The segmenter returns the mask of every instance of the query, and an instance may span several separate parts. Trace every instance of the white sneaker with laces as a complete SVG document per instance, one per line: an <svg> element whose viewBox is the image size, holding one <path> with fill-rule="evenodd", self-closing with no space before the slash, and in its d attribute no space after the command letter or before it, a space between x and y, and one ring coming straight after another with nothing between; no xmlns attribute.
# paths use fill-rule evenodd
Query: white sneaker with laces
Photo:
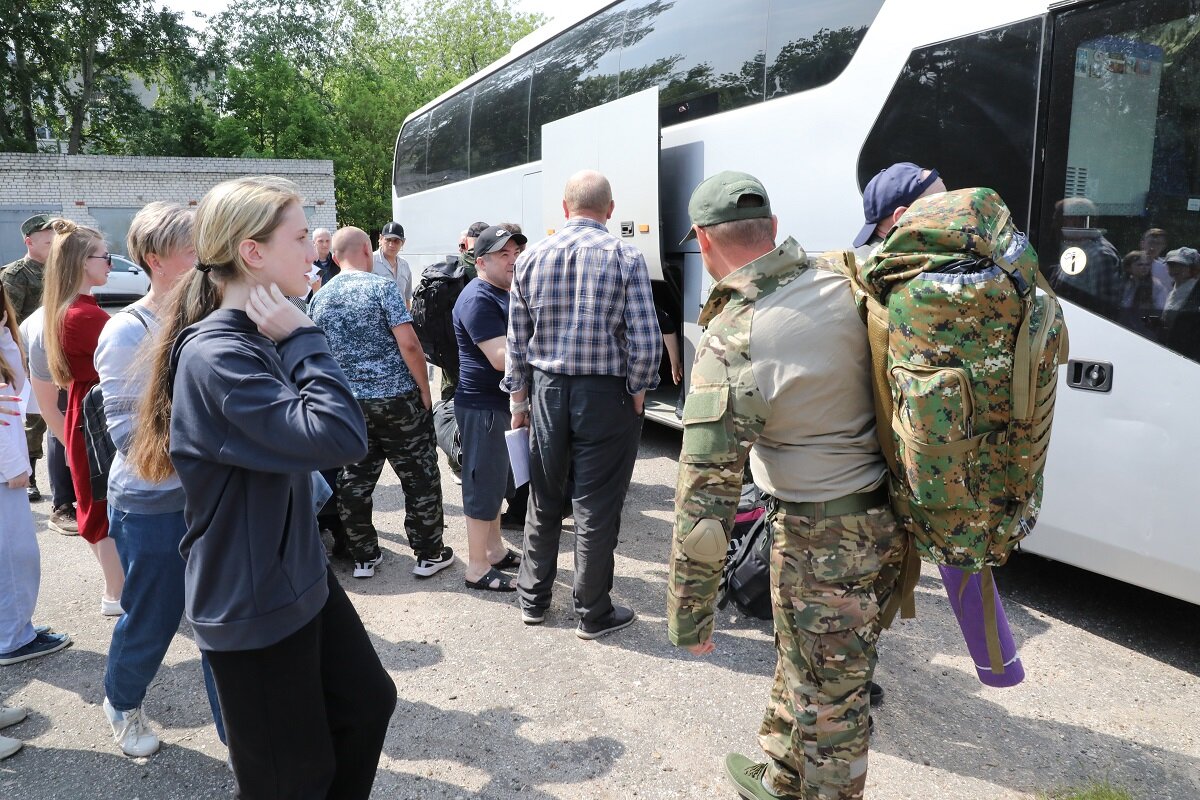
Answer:
<svg viewBox="0 0 1200 800"><path fill-rule="evenodd" d="M115 740L126 755L133 757L145 757L154 753L160 748L160 740L147 723L140 707L124 712L117 711L105 697L103 708L112 728Z"/></svg>
<svg viewBox="0 0 1200 800"><path fill-rule="evenodd" d="M0 706L0 728L5 728L23 721L27 716L27 709L20 706L10 707L4 706Z"/></svg>
<svg viewBox="0 0 1200 800"><path fill-rule="evenodd" d="M368 578L373 577L375 567L379 565L383 559L382 551L375 558L362 562L355 562L353 574L353 578Z"/></svg>
<svg viewBox="0 0 1200 800"><path fill-rule="evenodd" d="M426 557L418 559L413 569L413 574L418 577L429 577L450 566L454 559L452 547L444 546L439 554L435 557Z"/></svg>

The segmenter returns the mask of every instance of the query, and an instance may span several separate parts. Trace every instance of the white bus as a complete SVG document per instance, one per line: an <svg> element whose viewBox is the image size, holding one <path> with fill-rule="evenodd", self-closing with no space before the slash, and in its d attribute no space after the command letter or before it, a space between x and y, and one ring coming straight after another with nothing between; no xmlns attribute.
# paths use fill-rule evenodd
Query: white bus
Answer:
<svg viewBox="0 0 1200 800"><path fill-rule="evenodd" d="M701 178L723 169L746 170L765 181L783 234L794 235L809 252L846 248L862 223L861 189L872 176L892 162L909 161L937 169L950 187L986 185L1000 192L1037 247L1048 277L1063 277L1058 265L1083 253L1093 264L1086 280L1061 281L1071 336L1071 362L1062 372L1043 512L1027 550L1200 604L1200 541L1191 503L1200 499L1200 291L1186 262L1168 267L1163 254L1200 241L1200 0L1110 0L1106 2L891 0L609 0L558 21L517 43L510 54L409 116L396 142L393 206L410 235L406 254L416 271L454 251L459 232L474 221L520 223L534 240L559 226L562 179L577 168L598 167L612 177L617 208L610 227L647 252L659 305L685 333L684 363L690 363L698 313L710 285L694 242L678 245L688 227L686 200ZM678 393L666 373L651 413L675 425Z"/></svg>

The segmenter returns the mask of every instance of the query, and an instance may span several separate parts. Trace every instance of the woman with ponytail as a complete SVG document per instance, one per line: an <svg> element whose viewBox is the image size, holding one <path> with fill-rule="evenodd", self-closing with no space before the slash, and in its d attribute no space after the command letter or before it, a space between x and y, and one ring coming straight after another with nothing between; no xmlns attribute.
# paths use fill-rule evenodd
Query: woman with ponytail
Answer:
<svg viewBox="0 0 1200 800"><path fill-rule="evenodd" d="M118 616L123 613L120 601L124 576L115 545L107 536L108 524L106 503L93 500L87 452L84 441L82 405L85 394L100 381L93 362L100 333L109 318L90 293L91 289L104 284L111 269L111 259L103 235L98 231L62 218L51 222L55 232L45 270L43 342L54 383L67 390L64 445L76 495L79 533L90 545L102 569L105 582L100 609L103 615Z"/></svg>
<svg viewBox="0 0 1200 800"><path fill-rule="evenodd" d="M365 421L321 331L285 297L303 294L315 252L295 184L281 178L257 177L223 182L209 191L197 208L194 231L198 267L175 287L168 301L129 458L142 477L160 482L176 472L185 493L185 611L215 677L239 797L290 797L368 798L397 691L380 663L358 615L330 571L317 527L310 472L360 460L366 452Z"/></svg>

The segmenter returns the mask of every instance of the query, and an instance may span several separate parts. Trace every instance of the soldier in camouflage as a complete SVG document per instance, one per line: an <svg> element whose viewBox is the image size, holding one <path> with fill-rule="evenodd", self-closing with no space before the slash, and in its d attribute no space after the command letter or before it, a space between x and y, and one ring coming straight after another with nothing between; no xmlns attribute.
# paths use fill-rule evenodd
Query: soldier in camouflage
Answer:
<svg viewBox="0 0 1200 800"><path fill-rule="evenodd" d="M42 305L44 269L54 235L51 225L54 217L48 214L39 214L22 221L21 231L27 251L25 256L0 268L0 280L3 284L5 293L12 305L19 325ZM28 494L31 501L36 502L42 498L36 482L36 462L44 456L43 443L47 429L46 423L41 414L30 414L26 415L25 428L31 466L29 479ZM70 522L69 518L64 517L64 522Z"/></svg>
<svg viewBox="0 0 1200 800"><path fill-rule="evenodd" d="M776 246L777 225L763 184L745 173L723 172L703 182L692 195L689 211L706 269L717 282L698 320L707 328L698 347L686 404L668 590L669 640L699 656L712 652L715 598L747 458L755 481L767 495L772 535L771 579L778 658L774 684L758 738L769 760L760 764L735 753L726 758L726 770L742 798L794 798L840 800L862 797L866 779L869 711L867 685L874 670L880 611L895 587L903 550L902 536L889 509L884 485L885 465L876 440L867 339L846 277L831 270L822 257L808 257L792 238Z"/></svg>

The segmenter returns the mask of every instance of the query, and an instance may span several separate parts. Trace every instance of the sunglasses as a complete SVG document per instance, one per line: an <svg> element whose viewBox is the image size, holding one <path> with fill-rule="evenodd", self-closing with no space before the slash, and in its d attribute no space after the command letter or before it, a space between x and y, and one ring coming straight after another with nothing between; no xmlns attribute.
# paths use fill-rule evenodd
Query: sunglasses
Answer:
<svg viewBox="0 0 1200 800"><path fill-rule="evenodd" d="M112 265L112 253L106 253L102 255L90 255L85 257L91 259L104 259L110 268Z"/></svg>

